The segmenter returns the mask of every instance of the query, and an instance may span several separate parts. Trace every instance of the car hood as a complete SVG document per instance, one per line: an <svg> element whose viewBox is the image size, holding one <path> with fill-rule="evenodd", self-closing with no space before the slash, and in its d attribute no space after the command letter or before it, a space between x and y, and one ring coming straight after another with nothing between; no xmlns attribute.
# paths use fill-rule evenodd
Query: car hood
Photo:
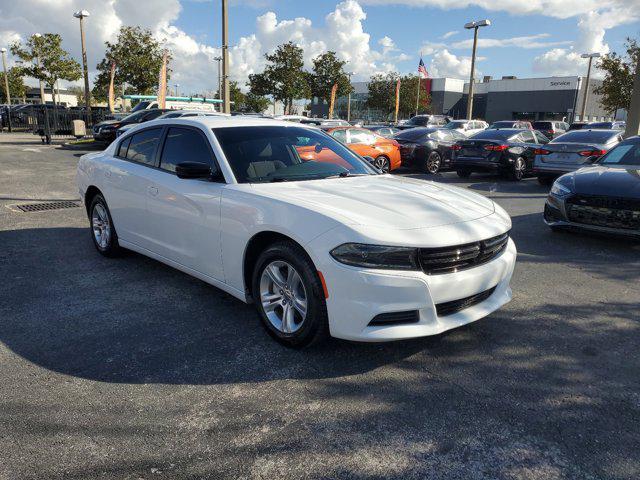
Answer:
<svg viewBox="0 0 640 480"><path fill-rule="evenodd" d="M97 127L102 127L110 125L119 124L123 123L121 122L123 121L115 120L106 120L94 125Z"/></svg>
<svg viewBox="0 0 640 480"><path fill-rule="evenodd" d="M640 198L640 168L607 167L605 166L589 166L581 169L562 177L562 183L567 184L576 194L593 195L606 195L618 197L623 197Z"/></svg>
<svg viewBox="0 0 640 480"><path fill-rule="evenodd" d="M347 224L398 229L410 229L432 227L470 221L490 215L495 211L495 203L481 195L458 188L432 182L388 175L373 175L361 177L261 184L252 184L255 193L308 208L336 219Z"/></svg>

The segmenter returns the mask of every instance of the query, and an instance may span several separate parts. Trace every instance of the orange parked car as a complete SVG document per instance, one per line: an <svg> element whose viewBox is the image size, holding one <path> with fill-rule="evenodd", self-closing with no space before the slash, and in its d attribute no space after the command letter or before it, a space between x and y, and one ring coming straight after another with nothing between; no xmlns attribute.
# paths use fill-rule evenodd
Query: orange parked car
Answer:
<svg viewBox="0 0 640 480"><path fill-rule="evenodd" d="M343 143L350 149L360 155L374 158L374 164L384 172L388 172L396 169L401 166L401 158L399 144L395 140L383 137L363 128L351 127L331 127L323 129L329 134L336 139Z"/></svg>

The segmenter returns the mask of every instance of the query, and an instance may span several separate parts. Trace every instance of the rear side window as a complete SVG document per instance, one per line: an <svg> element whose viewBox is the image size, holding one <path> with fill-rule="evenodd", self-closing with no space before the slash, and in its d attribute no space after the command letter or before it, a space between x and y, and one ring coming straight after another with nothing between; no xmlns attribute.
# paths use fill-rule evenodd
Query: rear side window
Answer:
<svg viewBox="0 0 640 480"><path fill-rule="evenodd" d="M198 131L191 129L175 127L171 127L167 134L162 152L160 164L160 168L174 173L177 165L183 162L197 162L212 165L212 155L208 146L207 141Z"/></svg>
<svg viewBox="0 0 640 480"><path fill-rule="evenodd" d="M127 151L132 137L128 137L120 143L117 151L116 156L124 158L126 158Z"/></svg>
<svg viewBox="0 0 640 480"><path fill-rule="evenodd" d="M145 130L131 136L130 144L127 151L126 158L135 162L152 166L155 164L155 153L158 145L162 130L161 128L154 128L152 129Z"/></svg>
<svg viewBox="0 0 640 480"><path fill-rule="evenodd" d="M332 137L333 137L337 140L343 143L347 143L347 139L346 130L344 129L338 129L340 130L335 130L330 133Z"/></svg>

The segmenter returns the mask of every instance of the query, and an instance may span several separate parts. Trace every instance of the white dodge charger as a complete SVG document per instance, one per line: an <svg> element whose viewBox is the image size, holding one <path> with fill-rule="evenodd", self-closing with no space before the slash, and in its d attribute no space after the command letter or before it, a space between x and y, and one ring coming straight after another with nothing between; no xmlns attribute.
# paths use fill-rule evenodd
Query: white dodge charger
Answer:
<svg viewBox="0 0 640 480"><path fill-rule="evenodd" d="M245 302L254 303L265 327L276 339L290 346L303 346L330 336L361 341L385 341L432 335L472 322L493 312L511 299L510 283L517 251L509 235L511 221L505 210L481 195L451 186L383 174L333 138L315 128L267 119L197 117L150 121L130 130L102 152L83 155L78 164L78 188L87 208L93 242L101 254L114 257L122 247L147 255L222 289Z"/></svg>

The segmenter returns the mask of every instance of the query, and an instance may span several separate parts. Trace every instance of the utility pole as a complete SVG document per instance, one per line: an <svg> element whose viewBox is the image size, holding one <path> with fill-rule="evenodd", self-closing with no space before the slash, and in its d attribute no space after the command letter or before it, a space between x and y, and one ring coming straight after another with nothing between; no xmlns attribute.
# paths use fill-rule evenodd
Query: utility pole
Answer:
<svg viewBox="0 0 640 480"><path fill-rule="evenodd" d="M474 29L474 36L472 54L472 60L471 67L469 88L467 106L467 115L466 119L472 119L473 109L474 81L475 67L478 33L479 27L489 26L492 23L487 19L478 21L470 22L464 25L465 29Z"/></svg>
<svg viewBox="0 0 640 480"><path fill-rule="evenodd" d="M223 69L223 112L228 114L231 112L230 105L229 76L229 67L228 44L228 0L222 0L222 47Z"/></svg>
<svg viewBox="0 0 640 480"><path fill-rule="evenodd" d="M580 119L581 121L585 121L585 117L586 109L588 98L590 83L590 78L592 63L593 58L597 58L601 56L600 53L590 53L588 54L582 54L580 58L588 58L588 69L585 84L585 88L583 98L583 103L582 103Z"/></svg>
<svg viewBox="0 0 640 480"><path fill-rule="evenodd" d="M73 16L79 19L80 27L82 56L83 66L84 84L85 94L84 92L87 126L91 123L91 118L90 96L89 82L87 60L85 41L84 23L84 18L90 15L88 11L84 10L81 10L74 13Z"/></svg>
<svg viewBox="0 0 640 480"><path fill-rule="evenodd" d="M347 114L347 122L350 122L351 108L351 92L350 90L348 95ZM348 72L347 74L350 86L351 88L351 76L354 75L354 72Z"/></svg>
<svg viewBox="0 0 640 480"><path fill-rule="evenodd" d="M631 99L626 122L625 138L638 135L640 134L640 62L636 62L636 70L634 76L633 91L632 89Z"/></svg>
<svg viewBox="0 0 640 480"><path fill-rule="evenodd" d="M7 49L3 47L0 50L2 57L2 62L4 74L4 83L6 95L7 103L7 121L8 131L10 132L12 131L10 110L11 104L11 100L7 68L6 63L6 53Z"/></svg>
<svg viewBox="0 0 640 480"><path fill-rule="evenodd" d="M217 61L218 79L218 95L217 95L219 100L222 100L222 81L221 64L222 58L221 56L218 56L213 59ZM220 104L219 109L221 112L223 108L221 104Z"/></svg>

